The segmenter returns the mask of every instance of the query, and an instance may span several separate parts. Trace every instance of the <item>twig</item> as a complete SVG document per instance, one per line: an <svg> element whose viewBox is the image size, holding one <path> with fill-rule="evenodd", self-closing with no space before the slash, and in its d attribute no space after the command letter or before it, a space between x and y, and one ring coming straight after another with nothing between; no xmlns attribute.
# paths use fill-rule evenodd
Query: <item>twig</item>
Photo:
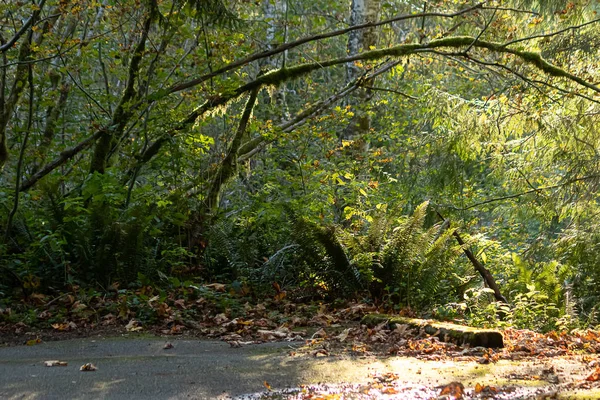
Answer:
<svg viewBox="0 0 600 400"><path fill-rule="evenodd" d="M503 44L504 47L510 46L510 45L538 38L543 38L555 36L571 30L576 30L585 26L598 22L600 22L600 18L583 23L579 25L574 26L570 26L561 30L553 32L543 34L533 35L528 37L516 39Z"/></svg>
<svg viewBox="0 0 600 400"><path fill-rule="evenodd" d="M368 86L361 86L364 88L372 90L379 91L394 93L413 100L419 100L418 98L407 94L401 91L392 89L378 87Z"/></svg>
<svg viewBox="0 0 600 400"><path fill-rule="evenodd" d="M458 211L465 211L479 206L496 202L520 197L526 195L543 191L548 190L560 188L577 182L589 180L596 179L600 178L600 175L590 175L585 177L575 178L559 184L544 187L540 187L529 190L522 192L510 195L502 196L485 200L484 201L472 204L466 207L461 208L450 205L443 206Z"/></svg>
<svg viewBox="0 0 600 400"><path fill-rule="evenodd" d="M10 40L1 46L0 47L0 52L4 53L5 52L10 49L35 21L41 12L41 11L45 4L46 0L41 0L37 7L32 14L23 25Z"/></svg>

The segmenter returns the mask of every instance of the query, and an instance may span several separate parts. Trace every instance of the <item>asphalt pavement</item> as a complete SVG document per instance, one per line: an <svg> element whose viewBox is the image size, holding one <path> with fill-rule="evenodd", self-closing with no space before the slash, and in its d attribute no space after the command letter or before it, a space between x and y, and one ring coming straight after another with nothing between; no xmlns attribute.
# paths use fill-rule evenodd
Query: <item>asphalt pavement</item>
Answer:
<svg viewBox="0 0 600 400"><path fill-rule="evenodd" d="M267 390L266 385L273 387L295 387L302 383L337 382L367 378L359 375L373 363L367 361L354 363L337 359L316 359L289 356L295 346L299 346L303 343L270 343L233 348L226 343L217 341L185 340L174 340L172 349L163 349L167 341L163 338L91 338L37 344L33 346L21 346L0 348L0 399L205 399L226 398ZM43 362L52 360L65 361L69 365L48 367ZM90 362L98 369L94 371L81 372L79 367Z"/></svg>
<svg viewBox="0 0 600 400"><path fill-rule="evenodd" d="M524 361L502 361L484 366L474 361L454 361L450 360L428 361L405 357L369 357L333 356L317 357L294 351L303 342L284 342L246 345L236 349L221 341L191 340L172 340L173 348L165 349L166 338L130 335L126 337L97 337L0 348L0 399L62 399L203 399L258 398L254 394L272 388L274 393L305 384L361 384L373 381L373 376L392 372L402 389L419 387L438 392L435 388L456 381L463 383L472 392L476 384L510 388L508 398L533 398L526 394L560 391L561 385L569 381L580 382L590 372L586 362L574 357ZM578 393L586 399L600 398L600 390ZM67 362L66 366L47 367L44 362L53 360ZM80 371L80 367L88 362L98 368L94 371ZM576 394L569 392L566 397Z"/></svg>

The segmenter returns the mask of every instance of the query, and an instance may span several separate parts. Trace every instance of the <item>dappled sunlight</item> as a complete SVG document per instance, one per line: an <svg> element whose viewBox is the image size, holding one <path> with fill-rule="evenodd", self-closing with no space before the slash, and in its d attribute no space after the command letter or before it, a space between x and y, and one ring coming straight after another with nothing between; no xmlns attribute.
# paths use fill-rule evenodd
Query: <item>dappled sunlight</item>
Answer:
<svg viewBox="0 0 600 400"><path fill-rule="evenodd" d="M109 392L114 386L120 385L125 383L128 381L125 379L113 379L115 380L105 381L94 381L92 387L88 391L93 392L99 395L103 393Z"/></svg>

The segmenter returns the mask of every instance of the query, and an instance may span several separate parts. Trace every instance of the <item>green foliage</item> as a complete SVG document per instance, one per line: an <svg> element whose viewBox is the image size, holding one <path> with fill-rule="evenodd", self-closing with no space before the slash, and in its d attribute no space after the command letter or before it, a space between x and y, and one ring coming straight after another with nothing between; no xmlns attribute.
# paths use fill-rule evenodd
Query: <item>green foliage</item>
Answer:
<svg viewBox="0 0 600 400"><path fill-rule="evenodd" d="M571 272L568 282L569 295L577 302L575 310L580 314L588 316L588 321L593 325L598 322L597 310L600 306L600 296L597 289L600 284L600 236L597 231L599 226L594 216L594 222L587 227L574 226L564 230L556 244L557 252L561 261Z"/></svg>
<svg viewBox="0 0 600 400"><path fill-rule="evenodd" d="M385 291L393 302L419 308L429 306L441 298L450 299L456 282L451 273L454 267L454 261L461 251L460 246L452 246L452 230L445 230L441 224L434 225L427 229L424 228L429 202L425 202L416 207L412 215L395 219L392 212L378 214L369 225L364 236L358 234L344 235L353 261L361 271L365 271L369 259L370 267L371 287L375 294L381 296Z"/></svg>
<svg viewBox="0 0 600 400"><path fill-rule="evenodd" d="M346 249L339 240L336 232L336 228L332 226L323 226L292 214L293 230L292 234L295 241L300 247L302 252L302 257L307 265L315 281L322 281L327 291L343 296L347 296L365 288L365 278L358 267L353 264L346 253Z"/></svg>
<svg viewBox="0 0 600 400"><path fill-rule="evenodd" d="M79 2L47 0L41 9L8 1L0 14L0 34L9 41L22 23L39 11L39 17L4 53L0 137L0 297L11 299L79 284L105 290L116 282L134 287L158 282L171 290L190 292L188 278L250 283L266 294L274 282L287 290L342 297L367 292L399 308L405 306L451 317L466 313L476 324L492 323L499 307L474 285L479 281L451 238L452 230L439 225L423 199L430 201L459 228L478 259L492 272L514 308L502 310L515 325L548 329L552 323L570 325L569 318L580 318L582 324L595 324L600 280L598 205L600 135L595 80L599 28L593 21L600 10L595 2L520 0L493 10L494 4L464 14L458 24L454 18L409 18L364 31L362 60L347 64L348 35L318 36L266 58L263 52L284 43L349 27L349 3L318 0L300 2L203 0ZM237 176L219 174L240 122L245 94L262 88L241 141L240 160L228 160ZM347 72L371 73L386 64L388 56L403 56L402 62L375 78L361 80L354 91ZM411 3L386 2L368 18L383 19L414 12ZM449 13L466 9L461 1L428 5L428 11ZM144 307L146 300L123 299L125 305ZM216 208L209 189L223 189ZM17 212L9 223L8 214L16 204ZM466 308L457 305L469 294ZM150 308L144 318L155 319Z"/></svg>
<svg viewBox="0 0 600 400"><path fill-rule="evenodd" d="M16 254L13 250L5 253L3 259L7 268L23 280L30 282L24 290L35 291L49 287L60 287L74 282L95 283L105 288L114 282L133 282L139 272L156 277L158 271L168 271L190 257L189 253L176 242L172 233L185 222L183 213L168 208L169 203L151 197L149 192L138 201L125 207L126 191L111 173L92 175L83 185L79 196L74 193L64 196L49 187L46 194L51 201L40 203L25 203L15 226L15 240L22 252ZM24 219L26 215L37 220L39 224L29 227ZM30 275L38 280L37 284L31 280Z"/></svg>
<svg viewBox="0 0 600 400"><path fill-rule="evenodd" d="M500 302L490 301L491 289L485 288L466 291L464 301L454 306L454 310L461 310L461 314L466 318L468 324L475 326L490 327L514 327L520 329L528 329L545 332L555 330L570 330L579 326L572 315L562 313L555 303L548 302L548 297L535 289L534 285L529 285L525 293L517 293L509 306Z"/></svg>

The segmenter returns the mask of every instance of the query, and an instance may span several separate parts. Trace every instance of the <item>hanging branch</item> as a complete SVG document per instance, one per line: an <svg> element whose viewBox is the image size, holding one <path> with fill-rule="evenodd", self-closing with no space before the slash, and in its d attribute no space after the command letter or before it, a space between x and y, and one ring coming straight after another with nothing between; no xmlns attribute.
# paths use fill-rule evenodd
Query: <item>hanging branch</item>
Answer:
<svg viewBox="0 0 600 400"><path fill-rule="evenodd" d="M21 146L16 172L15 183L15 189L13 206L9 214L6 227L4 240L5 244L9 239L14 217L18 209L20 194L20 187L22 168L24 159L25 151L31 131L33 122L34 95L33 74L32 66L31 63L28 67L29 100L29 104L28 117L26 129Z"/></svg>
<svg viewBox="0 0 600 400"><path fill-rule="evenodd" d="M246 104L236 132L232 141L229 147L228 152L225 158L221 163L210 186L206 199L206 207L210 213L216 210L218 206L220 194L223 187L235 174L237 167L238 152L242 143L242 139L247 130L248 123L252 113L258 94L260 88L257 88L251 92Z"/></svg>

